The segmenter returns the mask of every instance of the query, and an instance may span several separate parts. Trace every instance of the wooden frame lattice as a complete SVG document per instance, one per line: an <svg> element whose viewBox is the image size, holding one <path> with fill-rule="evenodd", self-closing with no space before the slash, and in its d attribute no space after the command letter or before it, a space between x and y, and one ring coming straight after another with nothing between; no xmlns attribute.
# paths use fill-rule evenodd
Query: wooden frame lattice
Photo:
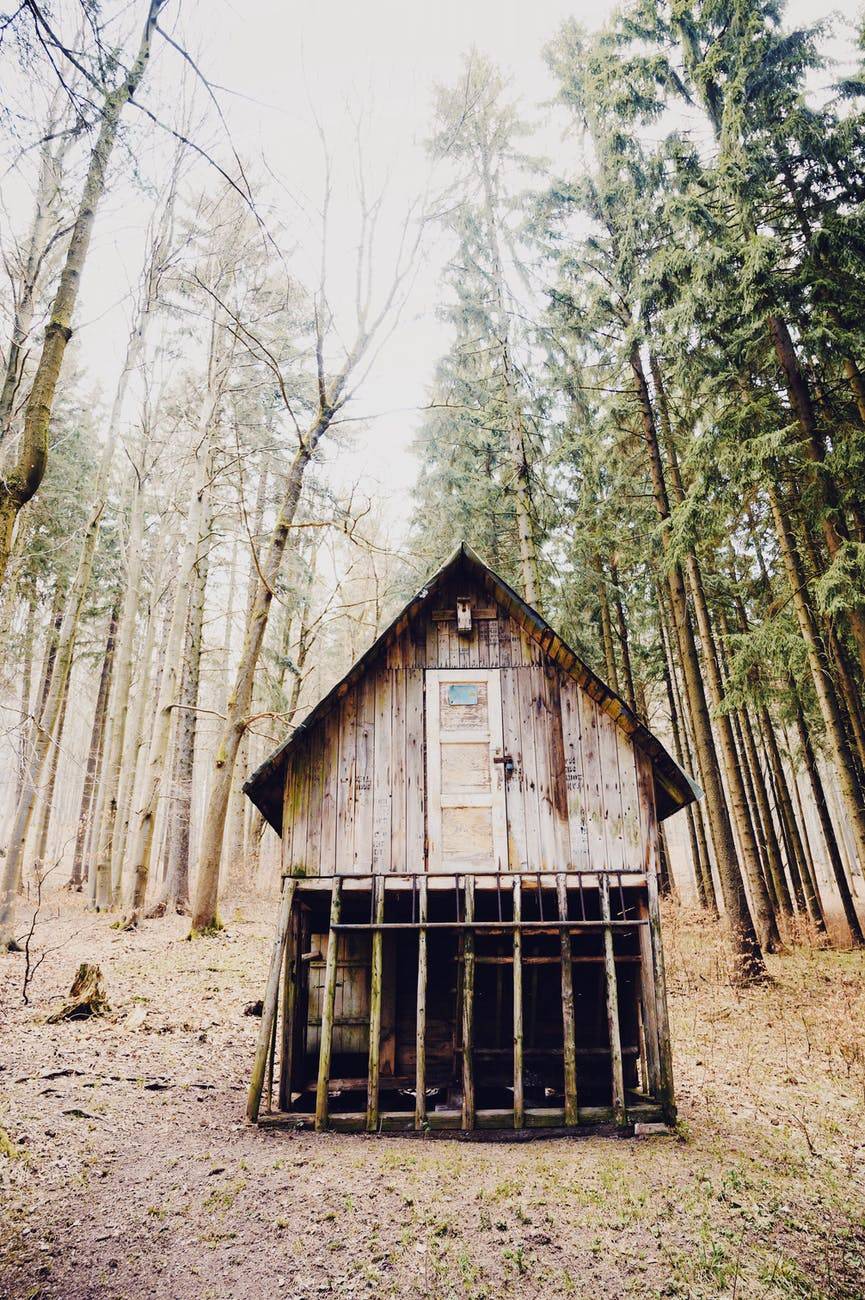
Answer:
<svg viewBox="0 0 865 1300"><path fill-rule="evenodd" d="M460 1127L464 1133L491 1128L573 1127L610 1118L617 1127L626 1127L638 1118L661 1118L673 1124L675 1112L657 883L654 873L590 871L564 873L467 871L331 877L327 951L324 974L314 1127L364 1128L370 1132L412 1128L419 1133L441 1127ZM280 981L283 977L279 1110L289 1111L291 1070L297 1043L298 975L307 931L296 906L301 887L317 888L318 882L285 877L247 1105L248 1119L258 1122L262 1096L270 1114ZM513 1110L498 1112L476 1110L474 1062L474 995L478 934L511 934L513 947ZM524 1096L523 976L525 935L558 934L560 947L564 1101L562 1110L528 1110ZM458 1118L426 1112L426 1016L428 973L428 933L438 929L456 932L462 946L462 1108ZM328 1106L332 1056L339 934L369 932L371 941L367 1107L364 1115L330 1115ZM407 929L418 933L415 1112L383 1113L380 1107L380 1063L383 934ZM606 1013L609 1037L612 1107L580 1107L573 983L572 935L584 931L602 933ZM619 1020L618 959L640 962L639 1027L645 1090L655 1105L627 1104ZM369 882L370 920L342 922L345 886L357 887ZM428 918L431 891L455 895L454 917L443 921ZM410 920L387 920L386 899L390 891L411 897ZM478 890L496 890L498 920L477 918ZM617 957L613 940L617 932L637 933L639 957ZM587 916L586 883L596 886L600 919ZM526 919L524 903L528 893L535 893L540 919ZM622 877L639 886L637 902L626 903ZM556 914L547 918L543 913L544 891L555 893ZM504 917L502 890L512 896L511 920ZM577 898L579 916L570 916L569 892ZM291 1113L290 1120L302 1124L312 1117Z"/></svg>

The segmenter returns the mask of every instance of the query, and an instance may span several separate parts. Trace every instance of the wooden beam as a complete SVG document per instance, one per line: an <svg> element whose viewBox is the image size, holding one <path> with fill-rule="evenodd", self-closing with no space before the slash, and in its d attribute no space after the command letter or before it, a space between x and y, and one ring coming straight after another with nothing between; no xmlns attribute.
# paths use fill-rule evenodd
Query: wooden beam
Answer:
<svg viewBox="0 0 865 1300"><path fill-rule="evenodd" d="M522 972L522 932L518 925L513 932L513 1068L514 1077L513 1092L514 1097L513 1116L514 1129L523 1129L525 1117L523 1071L523 995ZM522 891L520 878L516 877L513 884L513 921L518 924L522 920Z"/></svg>
<svg viewBox="0 0 865 1300"><path fill-rule="evenodd" d="M659 1039L656 1006L656 980L650 929L647 925L640 928L639 935L641 966L640 970L642 1018L649 1092L654 1097L659 1099L661 1087ZM641 899L639 905L641 915L648 919L648 910L646 901Z"/></svg>
<svg viewBox="0 0 865 1300"><path fill-rule="evenodd" d="M383 934L380 928L373 931L370 973L368 1082L367 1099L367 1131L374 1132L378 1129L379 1113L379 1087L381 1044L382 981L383 961ZM374 912L376 923L380 926L384 921L385 883L383 877L376 877L373 882L374 900Z"/></svg>
<svg viewBox="0 0 865 1300"><path fill-rule="evenodd" d="M328 1090L330 1071L337 972L338 934L333 928L338 924L341 912L341 877L335 875L332 885L329 930L324 982L322 993L322 1020L320 1028L320 1043L316 1098L315 1121L316 1132L328 1127Z"/></svg>
<svg viewBox="0 0 865 1300"><path fill-rule="evenodd" d="M610 1043L613 1110L616 1124L627 1124L624 1084L622 1050L619 1021L617 983L613 943L613 933L610 922L609 878L602 874L599 878L599 890L601 917L604 923L604 940L606 999L608 1026Z"/></svg>
<svg viewBox="0 0 865 1300"><path fill-rule="evenodd" d="M283 956L297 881L292 879L284 879L276 930L262 1009L262 1014L247 1101L247 1116L250 1121L257 1122L265 1074L269 1057L276 1012Z"/></svg>
<svg viewBox="0 0 865 1300"><path fill-rule="evenodd" d="M294 1047L296 1036L297 987L300 917L297 909L292 909L287 935L284 964L282 1010L282 1026L278 1099L278 1109L285 1110L290 1107L294 1062Z"/></svg>
<svg viewBox="0 0 865 1300"><path fill-rule="evenodd" d="M578 1113L574 1003L571 936L569 931L563 928L560 933L561 979L561 994L563 1029L563 1058L564 1070L565 1122L569 1125L577 1125ZM567 881L564 873L559 873L556 878L559 920L567 922L568 914Z"/></svg>
<svg viewBox="0 0 865 1300"><path fill-rule="evenodd" d="M473 1047L474 1034L475 936L473 927L474 917L474 879L470 875L465 877L465 922L467 927L464 932L463 973L462 1003L463 1007L463 1088L462 1127L464 1131L474 1130L475 1124L475 1101Z"/></svg>
<svg viewBox="0 0 865 1300"><path fill-rule="evenodd" d="M421 928L418 933L418 963L416 1017L416 1088L415 1129L424 1129L427 1120L425 1091L426 1081L426 1053L425 1049L426 1029L427 963L427 932L425 928ZM419 880L418 917L423 926L427 919L428 894L426 878Z"/></svg>
<svg viewBox="0 0 865 1300"><path fill-rule="evenodd" d="M673 1126L676 1122L676 1110L673 1079L670 1035L660 917L657 874L650 872L647 881L647 894L649 918L649 929L654 967L654 990L658 1040L660 1093L659 1098L666 1123Z"/></svg>

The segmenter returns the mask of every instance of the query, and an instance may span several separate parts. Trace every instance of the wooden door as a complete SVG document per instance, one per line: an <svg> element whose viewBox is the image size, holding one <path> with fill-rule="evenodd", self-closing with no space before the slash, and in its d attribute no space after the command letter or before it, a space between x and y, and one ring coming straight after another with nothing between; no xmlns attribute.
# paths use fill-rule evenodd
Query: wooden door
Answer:
<svg viewBox="0 0 865 1300"><path fill-rule="evenodd" d="M503 761L502 716L500 677L498 670L472 669L439 669L426 672L426 730L428 806L428 871L437 872L508 870L505 768Z"/></svg>

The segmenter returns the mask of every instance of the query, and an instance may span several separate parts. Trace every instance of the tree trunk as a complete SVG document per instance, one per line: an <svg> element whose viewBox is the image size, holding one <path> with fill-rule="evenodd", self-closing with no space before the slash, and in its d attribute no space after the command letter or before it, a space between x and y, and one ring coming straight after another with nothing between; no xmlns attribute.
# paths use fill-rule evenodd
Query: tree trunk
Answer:
<svg viewBox="0 0 865 1300"><path fill-rule="evenodd" d="M745 983L765 978L765 967L759 941L748 906L724 793L701 672L689 615L683 575L677 562L668 563L667 582L694 734L701 780L706 796L718 870L723 891L727 922L731 934L736 980ZM665 550L669 549L669 505L653 409L638 346L634 344L630 356L656 508L662 527L662 538Z"/></svg>
<svg viewBox="0 0 865 1300"><path fill-rule="evenodd" d="M700 565L692 547L685 554L685 570L695 612L713 712L741 854L741 861L750 892L752 908L761 944L771 952L776 948L780 940L775 913L761 869L759 853L750 812L744 775L738 757L731 718L724 708L724 691L718 654L708 608ZM660 368L654 354L650 352L650 362L658 400L660 417L659 422L667 451L673 500L676 505L684 504L685 492L679 469Z"/></svg>
<svg viewBox="0 0 865 1300"><path fill-rule="evenodd" d="M56 724L56 738L52 746L50 759L45 776L45 785L38 802L34 840L34 872L40 876L44 873L50 824L54 801L58 768L69 697L68 679L64 689L59 713Z"/></svg>
<svg viewBox="0 0 865 1300"><path fill-rule="evenodd" d="M202 545L196 561L193 586L191 591L176 733L177 737L172 776L171 804L168 820L166 877L162 895L154 911L164 911L169 908L180 914L189 913L189 863L193 781L205 598L209 562L211 511L208 503L207 518L202 529Z"/></svg>
<svg viewBox="0 0 865 1300"><path fill-rule="evenodd" d="M800 632L805 643L810 669L845 807L850 824L860 868L865 864L865 818L852 755L843 726L833 683L819 641L815 617L809 600L802 567L789 526L787 515L774 485L769 485L768 494L785 569L787 573ZM863 946L865 939L854 906L849 884L843 867L838 871L833 860L836 882L854 946Z"/></svg>
<svg viewBox="0 0 865 1300"><path fill-rule="evenodd" d="M616 622L622 660L622 670L625 698L632 711L637 714L637 700L631 660L629 636L619 581L618 566L614 558L610 562L610 584L616 616Z"/></svg>
<svg viewBox="0 0 865 1300"><path fill-rule="evenodd" d="M613 643L611 616L607 597L605 576L600 555L595 554L595 566L598 574L597 595L599 604L600 618L607 684L618 694L619 690L618 675Z"/></svg>
<svg viewBox="0 0 865 1300"><path fill-rule="evenodd" d="M22 665L20 719L19 756L16 778L16 803L20 799L26 775L31 738L32 724L31 712L32 674L35 635L36 601L31 599L28 603L22 646Z"/></svg>
<svg viewBox="0 0 865 1300"><path fill-rule="evenodd" d="M679 716L672 674L672 666L667 641L663 604L659 591L658 596L659 632L662 650L664 678L673 737L675 758L681 768L686 769L685 752L679 721ZM708 863L704 860L698 836L694 805L688 805L687 811L692 868L698 900L701 907L713 910L717 918L718 913Z"/></svg>
<svg viewBox="0 0 865 1300"><path fill-rule="evenodd" d="M0 482L0 587L4 581L18 512L39 488L47 463L48 435L56 388L65 351L72 333L71 325L91 238L97 207L105 190L107 169L115 143L122 110L140 85L150 54L152 34L165 0L150 0L139 48L135 60L120 83L105 96L101 108L99 132L91 154L82 194L25 411L23 432L15 463L7 468Z"/></svg>
<svg viewBox="0 0 865 1300"><path fill-rule="evenodd" d="M202 544L202 532L207 516L205 507L211 479L211 458L209 448L209 431L213 427L222 385L212 380L205 398L200 423L201 437L196 454L194 483L187 516L186 536L178 566L173 606L165 646L165 653L148 755L143 791L131 825L129 838L130 882L124 907L126 922L135 924L143 908L148 884L158 802L178 691L184 631L187 625L188 604L196 560Z"/></svg>
<svg viewBox="0 0 865 1300"><path fill-rule="evenodd" d="M332 406L326 406L319 414L319 418L296 452L287 476L284 500L257 577L254 597L247 620L242 652L214 760L211 785L204 822L193 905L192 930L196 932L207 930L218 924L217 910L220 860L233 775L238 750L245 731L252 698L255 670L262 647L275 586L297 508L306 468L332 417Z"/></svg>
<svg viewBox="0 0 865 1300"><path fill-rule="evenodd" d="M73 889L80 890L83 878L83 869L85 846L90 825L96 790L96 778L101 762L107 713L107 703L112 675L118 616L118 602L115 603L110 616L105 652L103 656L92 727L80 807L71 875L69 885Z"/></svg>

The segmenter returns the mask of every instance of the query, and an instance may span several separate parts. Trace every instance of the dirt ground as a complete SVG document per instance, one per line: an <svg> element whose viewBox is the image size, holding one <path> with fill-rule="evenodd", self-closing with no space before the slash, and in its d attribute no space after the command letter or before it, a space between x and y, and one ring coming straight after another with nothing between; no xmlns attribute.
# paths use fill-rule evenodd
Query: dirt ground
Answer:
<svg viewBox="0 0 865 1300"><path fill-rule="evenodd" d="M271 936L271 917L261 904L228 910L226 933L189 944L180 918L150 922L134 934L119 933L64 896L37 930L37 950L52 949L35 977L30 1006L21 1004L22 955L0 957L0 1124L13 1144L0 1158L0 1295L7 1297L198 1297L453 1297L494 1300L504 1297L863 1297L865 1293L865 957L800 949L772 960L773 984L764 990L737 996L727 985L714 935L704 922L671 907L665 916L680 1134L640 1139L591 1138L497 1145L416 1139L263 1132L244 1123L244 1098L258 1022L242 1013L263 990ZM114 1018L50 1025L45 1022L83 959L101 963Z"/></svg>

